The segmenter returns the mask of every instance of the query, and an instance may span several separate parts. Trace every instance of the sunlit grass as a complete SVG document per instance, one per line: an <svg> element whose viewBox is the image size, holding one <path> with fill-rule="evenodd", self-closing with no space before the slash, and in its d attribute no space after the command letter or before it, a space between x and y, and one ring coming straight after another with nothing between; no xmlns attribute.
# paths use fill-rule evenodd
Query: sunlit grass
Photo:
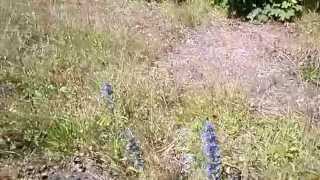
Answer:
<svg viewBox="0 0 320 180"><path fill-rule="evenodd" d="M208 21L213 14L217 17L219 16L222 17L223 15L222 11L216 11L213 7L210 0L188 0L180 4L178 4L170 2L171 1L162 4L164 13L178 23L180 23L185 26L194 27L201 24L208 22Z"/></svg>
<svg viewBox="0 0 320 180"><path fill-rule="evenodd" d="M319 48L320 40L320 17L319 13L313 12L305 12L302 17L301 19L297 24L300 30L303 35L303 41L307 41L305 42L310 43L314 46L318 48Z"/></svg>
<svg viewBox="0 0 320 180"><path fill-rule="evenodd" d="M186 102L188 102L184 112L181 118L189 121L185 123L194 131L189 137L190 143L183 150L183 152L196 154L198 158L201 147L199 133L199 126L205 117L211 117L212 121L216 126L218 134L218 138L221 145L224 170L231 168L230 173L235 175L240 172L242 177L249 178L260 178L283 179L302 177L309 178L314 178L319 176L318 168L319 164L319 144L316 139L320 136L320 134L309 128L308 124L305 124L302 119L296 116L291 116L275 118L267 117L260 117L251 113L246 105L246 100L241 93L228 88L225 92L219 90L207 91L208 94L201 96L191 95ZM192 175L197 178L197 173ZM196 167L201 169L201 166Z"/></svg>
<svg viewBox="0 0 320 180"><path fill-rule="evenodd" d="M303 80L309 83L318 87L320 86L320 66L319 49L315 48L307 48L307 50L303 51L303 52L299 60L300 60L300 73Z"/></svg>

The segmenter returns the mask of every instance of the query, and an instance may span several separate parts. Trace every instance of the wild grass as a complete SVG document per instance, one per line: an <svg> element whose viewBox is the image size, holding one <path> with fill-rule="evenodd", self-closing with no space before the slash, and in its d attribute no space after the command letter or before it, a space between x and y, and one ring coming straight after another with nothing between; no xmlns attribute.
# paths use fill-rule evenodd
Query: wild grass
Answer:
<svg viewBox="0 0 320 180"><path fill-rule="evenodd" d="M120 24L118 30L108 29L101 31L89 26L74 26L61 20L53 22L50 26L55 28L46 28L46 20L41 19L44 12L38 11L32 3L21 3L15 4L10 1L1 1L0 76L0 101L0 159L3 164L9 159L21 160L40 155L61 160L80 151L92 154L100 154L113 171L117 171L122 178L153 179L178 178L180 167L172 167L168 159L175 160L174 156L186 153L195 155L196 162L187 178L192 179L203 179L200 131L202 120L208 117L217 129L217 137L221 148L223 176L240 176L246 178L288 179L311 178L320 178L320 153L319 132L317 128L305 123L302 117L291 116L275 118L269 117L261 117L251 111L242 92L231 86L210 88L193 91L180 90L167 72L154 65L158 46L146 43L143 36ZM141 174L122 161L125 155L125 143L122 138L123 131L129 128L140 142L146 166ZM106 80L114 87L114 112L108 109L100 94L100 88ZM186 143L181 143L177 132L183 129L191 132L185 139ZM196 24L198 17L192 17L186 21ZM172 156L170 150L176 153ZM177 9L177 14L182 9Z"/></svg>
<svg viewBox="0 0 320 180"><path fill-rule="evenodd" d="M319 13L311 11L309 11L304 14L301 19L298 23L298 28L300 31L302 35L302 42L306 44L306 49L302 56L301 60L300 58L301 68L300 68L302 78L306 81L317 86L319 86L320 80L320 67L319 69L320 61L319 57L320 31L320 18Z"/></svg>
<svg viewBox="0 0 320 180"><path fill-rule="evenodd" d="M214 11L214 9L212 5L210 0L188 0L180 4L178 4L170 2L171 1L162 4L164 13L168 15L177 23L180 23L188 27L194 27L201 24L206 23L210 18L213 13L215 13L216 17L218 17L218 12L220 11ZM222 16L222 13L219 15Z"/></svg>
<svg viewBox="0 0 320 180"><path fill-rule="evenodd" d="M319 152L317 148L319 145L314 137L320 135L312 130L298 117L292 116L275 118L265 117L260 117L251 113L246 104L246 99L241 92L227 89L222 91L218 90L203 92L201 93L209 93L204 96L190 96L187 101L188 107L186 107L189 111L183 113L181 119L193 119L187 123L192 131L189 143L183 151L188 153L195 154L200 161L202 159L198 149L201 147L199 133L199 126L201 127L202 120L206 117L212 117L213 123L216 125L218 138L221 145L223 167L225 171L236 176L240 171L243 178L248 178L287 179L300 177L309 178L319 176L317 168L320 164L315 160L319 158ZM202 167L200 162L198 166L198 169ZM197 178L197 173L192 175ZM227 172L224 177L228 176Z"/></svg>
<svg viewBox="0 0 320 180"><path fill-rule="evenodd" d="M320 65L319 50L315 49L311 49L305 53L304 54L302 57L303 57L301 60L301 66L300 68L302 79L316 86L319 86L320 84Z"/></svg>
<svg viewBox="0 0 320 180"><path fill-rule="evenodd" d="M297 25L301 32L304 36L302 37L304 38L303 40L315 47L319 48L320 40L320 22L319 13L311 11L304 13L300 21L298 21Z"/></svg>

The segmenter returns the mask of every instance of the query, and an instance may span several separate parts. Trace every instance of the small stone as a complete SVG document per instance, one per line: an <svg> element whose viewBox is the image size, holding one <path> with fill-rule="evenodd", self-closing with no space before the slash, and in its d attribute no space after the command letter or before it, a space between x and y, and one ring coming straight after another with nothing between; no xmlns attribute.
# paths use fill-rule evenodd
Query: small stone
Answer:
<svg viewBox="0 0 320 180"><path fill-rule="evenodd" d="M74 158L73 162L76 164L81 164L81 158L77 156L77 157Z"/></svg>
<svg viewBox="0 0 320 180"><path fill-rule="evenodd" d="M76 164L73 169L73 172L85 172L86 171L86 167L84 166L82 165L84 164Z"/></svg>
<svg viewBox="0 0 320 180"><path fill-rule="evenodd" d="M47 165L44 165L40 167L39 172L45 172L43 171L47 170Z"/></svg>
<svg viewBox="0 0 320 180"><path fill-rule="evenodd" d="M34 167L32 166L27 166L26 170L29 171L33 171L34 169Z"/></svg>
<svg viewBox="0 0 320 180"><path fill-rule="evenodd" d="M97 178L90 174L86 173L75 173L77 174L73 174L67 178L69 179L67 180L98 180Z"/></svg>
<svg viewBox="0 0 320 180"><path fill-rule="evenodd" d="M6 143L5 138L4 140L1 136L0 138L0 148L2 146L6 146Z"/></svg>
<svg viewBox="0 0 320 180"><path fill-rule="evenodd" d="M49 177L47 173L42 173L41 175L41 179L43 180L47 180Z"/></svg>
<svg viewBox="0 0 320 180"><path fill-rule="evenodd" d="M28 166L26 169L26 174L28 175L32 175L34 172L34 167L32 166Z"/></svg>
<svg viewBox="0 0 320 180"><path fill-rule="evenodd" d="M86 171L86 167L82 166L80 170L82 171L80 172L85 172Z"/></svg>
<svg viewBox="0 0 320 180"><path fill-rule="evenodd" d="M7 96L13 93L14 89L14 87L10 85L6 84L0 84L0 97L3 96Z"/></svg>
<svg viewBox="0 0 320 180"><path fill-rule="evenodd" d="M49 175L48 180L67 180L67 178L66 177L62 175L57 174L55 175L50 176Z"/></svg>

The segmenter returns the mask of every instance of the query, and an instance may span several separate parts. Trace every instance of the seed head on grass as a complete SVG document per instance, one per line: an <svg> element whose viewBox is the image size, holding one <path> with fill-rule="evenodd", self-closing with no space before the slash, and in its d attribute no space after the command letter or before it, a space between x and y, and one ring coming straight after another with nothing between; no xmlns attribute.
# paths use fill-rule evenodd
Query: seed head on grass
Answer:
<svg viewBox="0 0 320 180"><path fill-rule="evenodd" d="M144 168L144 162L143 155L140 144L137 138L135 137L130 129L127 129L125 134L127 142L125 152L125 156L128 160L131 165L139 172L142 172Z"/></svg>
<svg viewBox="0 0 320 180"><path fill-rule="evenodd" d="M206 120L204 124L201 136L203 146L203 150L206 160L206 171L208 179L216 180L220 180L221 178L221 173L222 165L220 151L215 131L213 124Z"/></svg>

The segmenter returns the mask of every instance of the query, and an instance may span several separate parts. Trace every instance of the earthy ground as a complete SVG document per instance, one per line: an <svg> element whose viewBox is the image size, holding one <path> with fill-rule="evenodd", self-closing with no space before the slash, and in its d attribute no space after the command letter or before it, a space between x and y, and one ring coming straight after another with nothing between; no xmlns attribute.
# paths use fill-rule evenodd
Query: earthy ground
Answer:
<svg viewBox="0 0 320 180"><path fill-rule="evenodd" d="M166 56L167 62L165 65L179 84L184 87L189 86L198 88L202 88L208 86L230 83L242 88L247 92L252 104L252 108L257 111L266 115L278 115L290 112L300 112L305 114L314 120L320 118L319 110L320 100L319 88L313 86L302 81L300 77L299 68L299 63L302 59L297 59L296 53L300 51L300 42L293 24L285 26L281 24L274 24L254 25L249 23L234 21L215 21L207 25L189 31L180 45L176 47Z"/></svg>

